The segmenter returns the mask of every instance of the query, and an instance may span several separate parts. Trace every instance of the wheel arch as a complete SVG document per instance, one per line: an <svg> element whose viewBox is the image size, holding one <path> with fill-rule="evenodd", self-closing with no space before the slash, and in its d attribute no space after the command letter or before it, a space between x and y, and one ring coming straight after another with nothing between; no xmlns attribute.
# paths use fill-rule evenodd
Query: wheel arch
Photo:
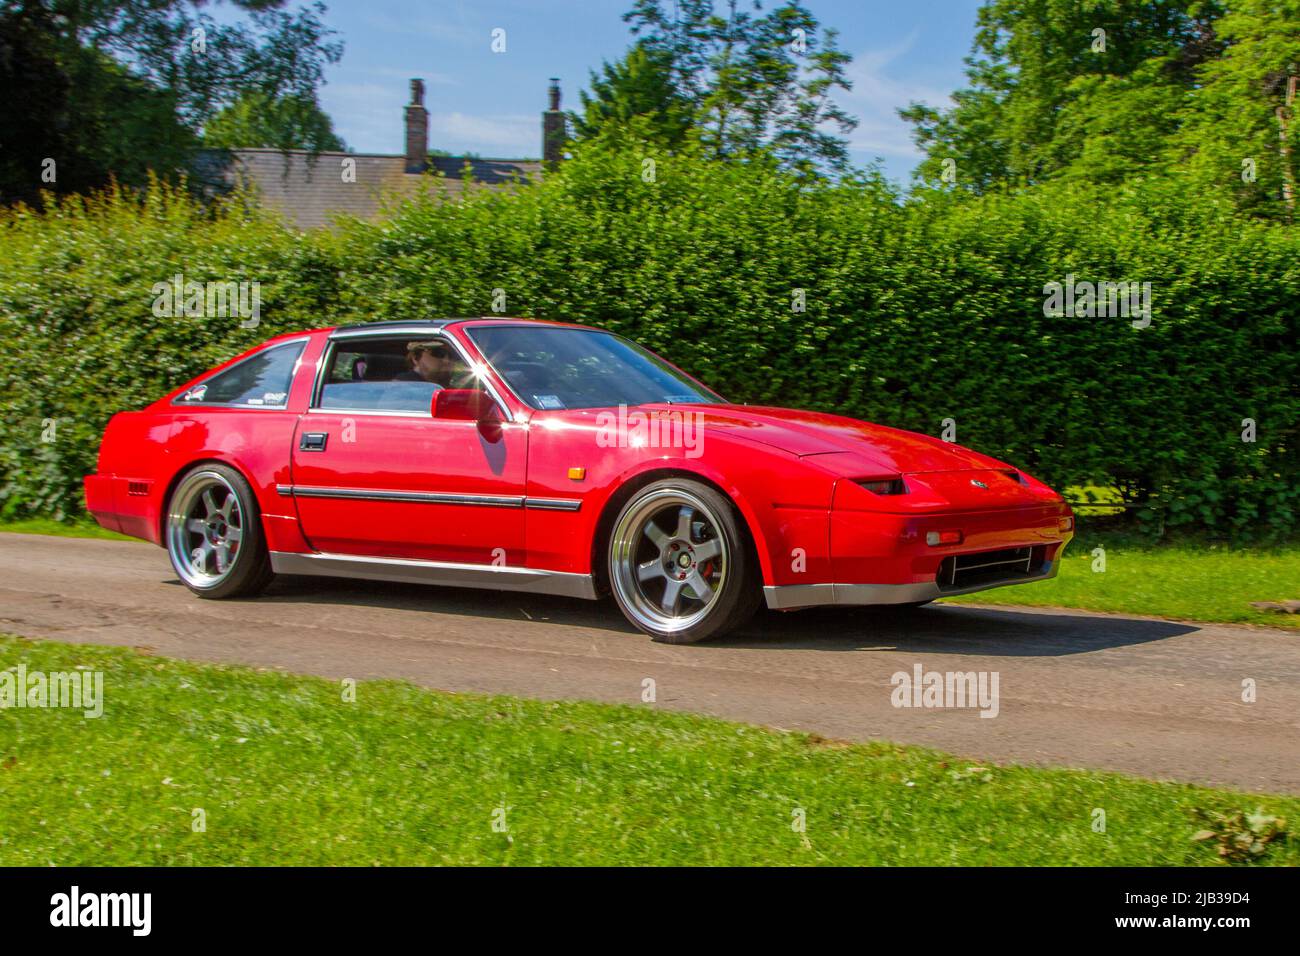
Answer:
<svg viewBox="0 0 1300 956"><path fill-rule="evenodd" d="M648 469L630 476L606 499L594 529L591 545L591 565L593 577L598 591L603 594L609 593L608 540L618 515L627 501L641 489L657 481L672 478L681 478L704 484L722 495L732 506L740 519L739 523L745 534L751 558L756 561L763 582L770 581L770 564L766 548L766 541L752 511L742 497L733 489L727 488L712 476L692 469L669 465Z"/></svg>
<svg viewBox="0 0 1300 956"><path fill-rule="evenodd" d="M197 467L205 465L221 465L236 471L254 491L253 498L258 507L258 521L263 524L263 532L265 521L261 503L257 501L256 488L245 469L231 461L217 457L205 456L187 462L175 470L168 480L161 498L156 524L162 546L166 548L166 527L172 497L182 478Z"/></svg>

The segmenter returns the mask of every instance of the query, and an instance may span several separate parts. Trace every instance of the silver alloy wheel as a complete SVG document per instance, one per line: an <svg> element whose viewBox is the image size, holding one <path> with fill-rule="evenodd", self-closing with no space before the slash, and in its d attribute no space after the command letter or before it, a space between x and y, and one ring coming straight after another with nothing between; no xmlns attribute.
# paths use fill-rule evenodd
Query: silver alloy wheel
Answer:
<svg viewBox="0 0 1300 956"><path fill-rule="evenodd" d="M648 495L622 517L612 536L610 550L610 582L628 613L649 629L669 633L685 630L699 623L716 605L730 565L729 549L716 516L702 500L687 491L666 488Z"/></svg>
<svg viewBox="0 0 1300 956"><path fill-rule="evenodd" d="M199 471L185 478L172 496L167 522L167 546L174 569L192 587L202 589L214 588L226 580L238 559L244 531L242 510L235 490L225 477L214 471Z"/></svg>

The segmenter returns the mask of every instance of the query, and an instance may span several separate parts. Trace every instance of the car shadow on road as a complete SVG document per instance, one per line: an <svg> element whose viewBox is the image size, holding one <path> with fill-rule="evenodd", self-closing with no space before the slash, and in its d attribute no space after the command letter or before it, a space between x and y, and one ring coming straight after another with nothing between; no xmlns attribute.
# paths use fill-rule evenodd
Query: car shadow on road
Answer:
<svg viewBox="0 0 1300 956"><path fill-rule="evenodd" d="M892 650L933 654L1033 657L1066 656L1162 640L1197 631L1198 625L1160 620L1091 615L1063 609L1019 609L937 604L915 609L880 607L813 608L794 612L761 611L738 633L696 646L705 654L709 648L833 651ZM650 640L626 622L610 600L597 602L530 594L326 578L280 576L258 600L280 603L327 604L420 611L497 620L514 620L626 634L630 639Z"/></svg>
<svg viewBox="0 0 1300 956"><path fill-rule="evenodd" d="M1091 615L1064 609L1020 609L939 604L910 609L882 607L815 608L793 613L762 612L741 631L714 643L714 647L797 648L828 651L892 650L932 654L1032 657L1068 656L1162 640L1198 631L1199 625L1170 621Z"/></svg>

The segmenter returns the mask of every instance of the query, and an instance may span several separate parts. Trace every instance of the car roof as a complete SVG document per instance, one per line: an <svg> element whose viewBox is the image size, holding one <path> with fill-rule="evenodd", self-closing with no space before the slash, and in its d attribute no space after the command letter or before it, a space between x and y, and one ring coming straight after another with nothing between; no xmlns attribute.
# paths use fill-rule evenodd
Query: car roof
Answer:
<svg viewBox="0 0 1300 956"><path fill-rule="evenodd" d="M427 329L431 327L441 328L461 320L456 318L442 318L444 319L384 321L343 325L324 330L329 332L376 331L400 331L406 328L416 328Z"/></svg>
<svg viewBox="0 0 1300 956"><path fill-rule="evenodd" d="M589 329L603 331L587 325L539 319L497 316L464 316L435 319L415 320L395 320L345 325L326 330L331 334L339 333L390 332L441 329L454 325L486 326L491 325L511 325L526 326L533 325Z"/></svg>

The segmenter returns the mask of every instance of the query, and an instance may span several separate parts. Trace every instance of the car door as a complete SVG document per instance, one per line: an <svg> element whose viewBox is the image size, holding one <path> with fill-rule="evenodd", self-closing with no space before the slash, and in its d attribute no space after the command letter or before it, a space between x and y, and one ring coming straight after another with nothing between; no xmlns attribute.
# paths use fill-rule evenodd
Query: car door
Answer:
<svg viewBox="0 0 1300 956"><path fill-rule="evenodd" d="M514 568L524 564L524 495L526 472L527 424L513 421L505 405L498 403L503 420L488 427L474 421L433 418L428 408L433 385L424 393L417 384L398 384L405 348L413 338L445 342L463 371L469 368L458 345L439 334L406 332L331 339L310 408L300 420L293 444L292 490L304 534L315 549L325 553Z"/></svg>

